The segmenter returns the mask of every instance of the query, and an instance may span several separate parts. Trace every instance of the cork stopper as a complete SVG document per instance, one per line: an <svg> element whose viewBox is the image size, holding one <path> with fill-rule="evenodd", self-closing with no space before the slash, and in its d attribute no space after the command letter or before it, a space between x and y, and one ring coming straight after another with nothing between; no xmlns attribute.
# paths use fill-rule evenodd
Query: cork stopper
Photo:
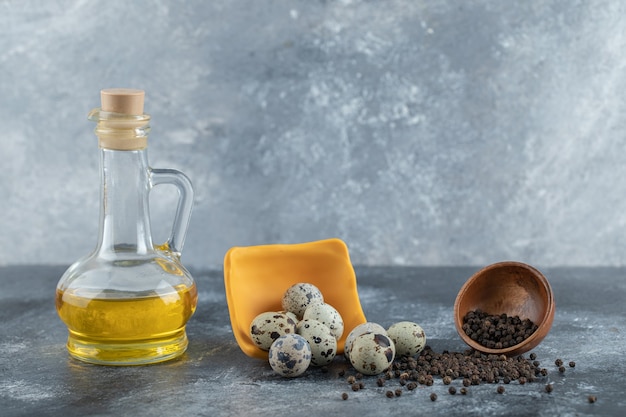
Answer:
<svg viewBox="0 0 626 417"><path fill-rule="evenodd" d="M103 111L132 115L143 115L144 105L144 97L145 95L143 90L118 88L102 89L101 92L101 107Z"/></svg>

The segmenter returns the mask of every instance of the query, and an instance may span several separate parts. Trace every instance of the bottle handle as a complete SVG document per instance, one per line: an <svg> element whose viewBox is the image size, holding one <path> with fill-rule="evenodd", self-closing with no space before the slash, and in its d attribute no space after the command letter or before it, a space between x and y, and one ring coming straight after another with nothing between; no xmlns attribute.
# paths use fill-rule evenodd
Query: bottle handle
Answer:
<svg viewBox="0 0 626 417"><path fill-rule="evenodd" d="M157 247L157 249L166 250L180 256L184 243L188 228L193 206L194 193L191 181L186 175L179 171L171 169L154 169L150 168L150 183L152 187L162 184L170 184L175 186L179 192L179 199L172 229L170 236L166 243Z"/></svg>

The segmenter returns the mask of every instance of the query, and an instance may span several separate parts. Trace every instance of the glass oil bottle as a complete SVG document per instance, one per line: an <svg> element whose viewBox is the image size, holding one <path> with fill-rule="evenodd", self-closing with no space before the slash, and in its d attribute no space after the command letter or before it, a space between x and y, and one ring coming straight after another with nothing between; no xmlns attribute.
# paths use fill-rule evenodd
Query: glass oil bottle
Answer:
<svg viewBox="0 0 626 417"><path fill-rule="evenodd" d="M197 306L197 289L193 278L179 261L192 209L193 191L190 180L179 171L168 169L153 169L148 165L147 148L150 116L143 112L144 92L140 90L120 89L108 89L101 92L102 107L90 111L89 120L96 122L95 132L99 143L101 180L101 199L98 242L94 251L71 265L61 278L56 288L56 308L61 319L68 327L67 349L72 357L90 363L110 365L135 365L155 363L175 358L183 354L188 344L185 327ZM179 199L171 234L167 242L161 245L154 245L152 241L149 208L149 194L151 189L158 184L172 184L178 189Z"/></svg>

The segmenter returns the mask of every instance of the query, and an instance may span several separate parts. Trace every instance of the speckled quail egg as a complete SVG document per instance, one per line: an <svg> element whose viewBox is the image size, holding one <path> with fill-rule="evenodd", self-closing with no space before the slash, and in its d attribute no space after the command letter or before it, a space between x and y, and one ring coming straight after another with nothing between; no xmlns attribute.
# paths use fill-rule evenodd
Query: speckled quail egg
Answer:
<svg viewBox="0 0 626 417"><path fill-rule="evenodd" d="M312 284L306 283L298 283L287 289L284 294L282 300L282 308L295 314L300 319L302 318L304 313L308 306L324 302L323 296L320 290Z"/></svg>
<svg viewBox="0 0 626 417"><path fill-rule="evenodd" d="M426 344L426 337L423 329L417 323L406 321L396 323L389 327L387 334L394 343L397 356L412 356L417 354L422 351Z"/></svg>
<svg viewBox="0 0 626 417"><path fill-rule="evenodd" d="M371 322L367 322L359 325L354 328L348 335L345 342L344 351L344 355L349 361L349 352L351 348L353 342L355 338L363 334L370 333L377 333L387 335L386 330L384 327L376 323Z"/></svg>
<svg viewBox="0 0 626 417"><path fill-rule="evenodd" d="M266 312L258 315L252 322L250 328L250 335L253 342L261 349L267 351L275 340L281 336L288 334L296 334L296 322L286 314L277 312Z"/></svg>
<svg viewBox="0 0 626 417"><path fill-rule="evenodd" d="M311 365L316 366L323 366L329 364L333 360L336 355L337 347L337 341L327 326L319 321L311 319L304 319L297 324L297 333L306 339L310 346L311 350Z"/></svg>
<svg viewBox="0 0 626 417"><path fill-rule="evenodd" d="M272 369L277 373L285 377L296 377L304 373L308 368L311 362L311 349L305 338L297 334L287 334L276 339L269 348L269 363Z"/></svg>
<svg viewBox="0 0 626 417"><path fill-rule="evenodd" d="M384 371L390 367L395 357L395 348L393 343L389 337L383 334L375 333L366 333L355 338L352 344L350 352L350 362L358 372L367 375L376 375Z"/></svg>
<svg viewBox="0 0 626 417"><path fill-rule="evenodd" d="M344 322L339 312L335 308L328 304L324 303L310 305L304 312L303 319L311 319L319 321L328 327L335 338L339 340L343 334L344 330Z"/></svg>

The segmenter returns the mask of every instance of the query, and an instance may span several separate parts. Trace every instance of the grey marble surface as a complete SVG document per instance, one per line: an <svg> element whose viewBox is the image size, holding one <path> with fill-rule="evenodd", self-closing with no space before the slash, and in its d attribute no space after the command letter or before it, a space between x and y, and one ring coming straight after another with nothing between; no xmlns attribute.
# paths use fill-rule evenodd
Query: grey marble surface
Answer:
<svg viewBox="0 0 626 417"><path fill-rule="evenodd" d="M552 331L534 351L549 373L546 379L523 385L511 382L500 396L494 384L472 386L467 396L450 396L439 378L432 387L420 387L397 398L387 399L372 377L365 377L365 389L354 393L337 373L349 367L342 358L336 358L326 373L312 369L298 379L284 379L274 374L266 362L245 356L237 346L231 330L224 293L222 272L217 270L195 273L199 289L198 309L187 326L191 346L183 357L163 364L141 367L108 367L87 365L70 359L65 349L66 329L54 310L54 288L65 267L41 266L0 267L0 277L3 283L0 300L0 415L4 417L23 416L144 416L167 415L220 416L291 416L295 415L328 416L432 415L453 416L623 416L626 406L622 383L626 370L626 329L623 300L626 296L625 270L621 268L551 268L543 271L553 287L557 307ZM421 323L434 350L462 350L466 348L455 331L452 316L454 299L463 282L477 270L472 267L357 267L356 271L359 294L367 319L387 326L402 319ZM576 362L576 367L560 375L553 363L556 358ZM554 391L549 395L543 390L547 382L554 384ZM596 395L598 399L593 405L587 402L588 395ZM429 400L431 391L439 394L436 403ZM341 392L349 392L348 401L341 400ZM458 379L453 385L460 387Z"/></svg>
<svg viewBox="0 0 626 417"><path fill-rule="evenodd" d="M220 267L225 251L232 246L269 243L296 243L338 236L346 241L356 264L437 265L479 265L514 258L536 265L626 265L626 191L624 153L626 134L626 3L620 0L523 2L434 0L243 1L0 0L0 197L3 213L0 219L0 264L70 263L92 248L97 230L98 202L97 147L86 113L98 104L98 90L108 87L135 87L147 90L146 110L153 115L150 155L153 166L180 169L190 176L196 187L195 208L184 257L187 265L198 268ZM175 200L170 190L156 190L152 206L156 242L166 238Z"/></svg>

